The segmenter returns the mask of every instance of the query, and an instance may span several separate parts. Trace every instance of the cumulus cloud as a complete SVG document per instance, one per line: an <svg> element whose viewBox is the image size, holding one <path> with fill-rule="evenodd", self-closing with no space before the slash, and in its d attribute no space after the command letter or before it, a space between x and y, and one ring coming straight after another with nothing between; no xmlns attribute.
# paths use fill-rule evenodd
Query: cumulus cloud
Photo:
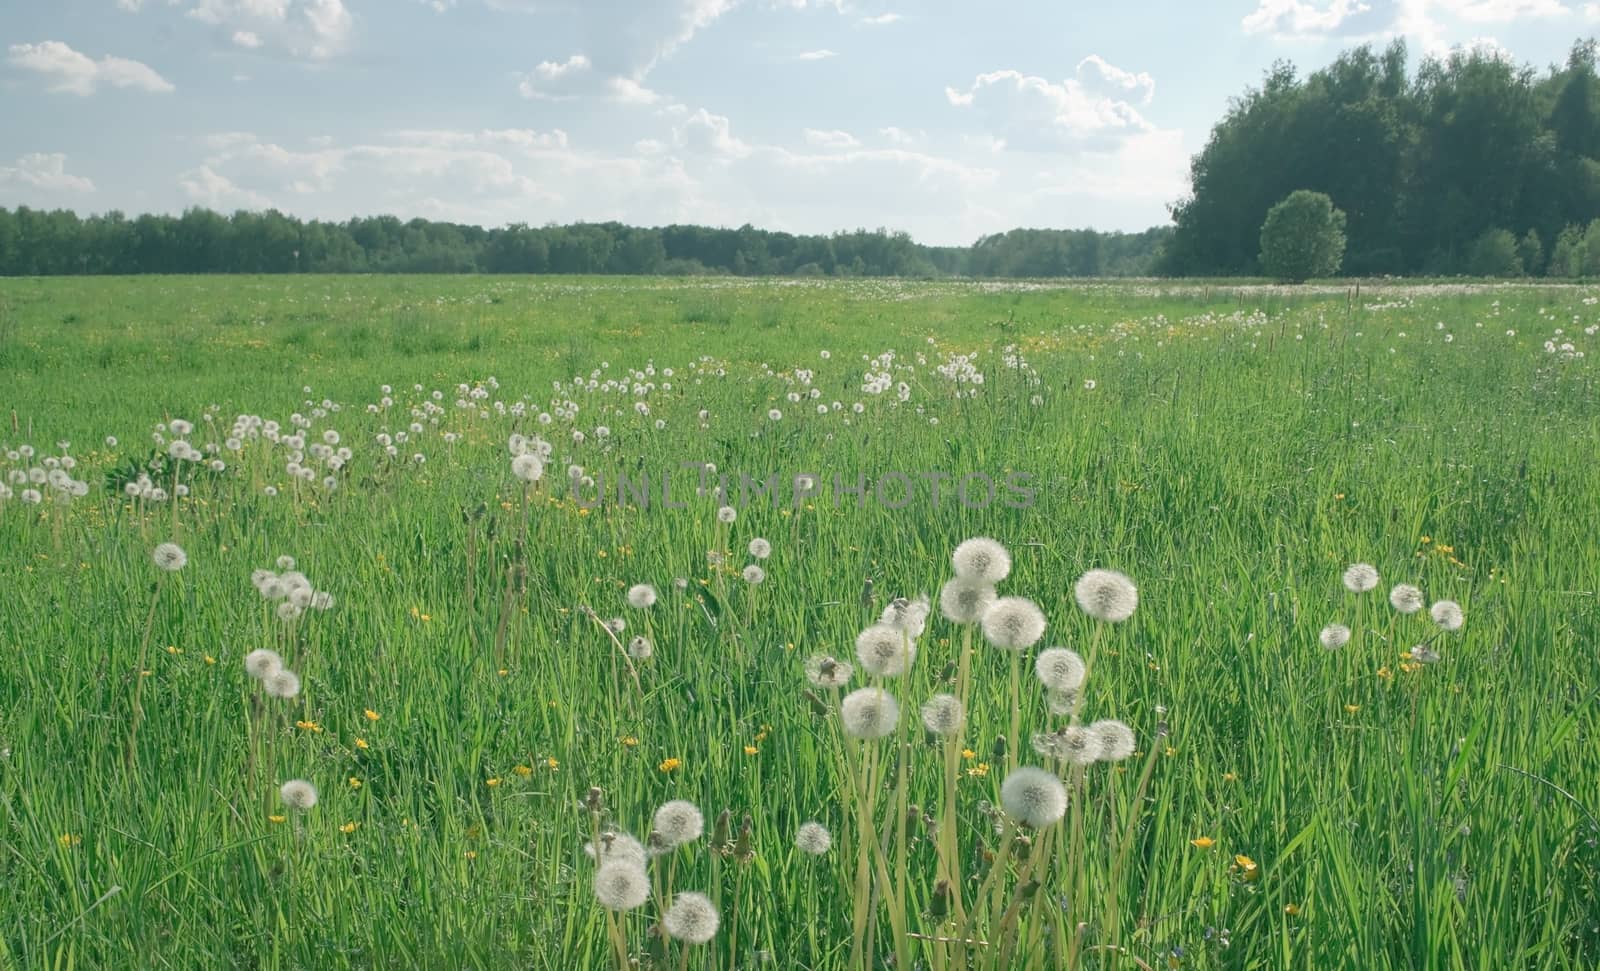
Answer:
<svg viewBox="0 0 1600 971"><path fill-rule="evenodd" d="M1249 34L1268 33L1283 36L1296 36L1330 34L1335 32L1359 15L1371 11L1371 6L1360 0L1323 0L1319 3L1308 0L1260 0L1258 8L1242 19L1242 28Z"/></svg>
<svg viewBox="0 0 1600 971"><path fill-rule="evenodd" d="M19 189L32 189L53 192L91 193L96 189L91 179L70 174L66 170L67 157L60 153L32 153L21 157L13 166L0 167L0 186Z"/></svg>
<svg viewBox="0 0 1600 971"><path fill-rule="evenodd" d="M809 145L821 148L839 150L859 147L860 143L856 138L847 132L840 130L818 130L809 128L804 130L804 140Z"/></svg>
<svg viewBox="0 0 1600 971"><path fill-rule="evenodd" d="M737 5L740 0L659 0L643 5L634 0L490 0L490 5L498 9L560 15L574 22L584 40L582 48L561 61L545 61L519 79L519 90L524 96L561 98L597 94L611 97L647 91L642 82L660 61ZM550 75L547 69L569 68Z"/></svg>
<svg viewBox="0 0 1600 971"><path fill-rule="evenodd" d="M347 46L354 24L354 19L342 0L194 0L186 15L197 21L214 27L233 43L251 49L267 47L298 57L325 59L340 53Z"/></svg>
<svg viewBox="0 0 1600 971"><path fill-rule="evenodd" d="M1058 83L1012 70L1000 70L979 75L965 91L949 86L945 94L951 105L976 112L990 133L1004 140L1008 147L1029 150L1052 150L1087 146L1106 139L1155 130L1133 105L1116 97L1096 93L1079 79L1068 79ZM1128 74L1108 65L1104 66L1119 74ZM1093 66L1087 60L1079 67Z"/></svg>
<svg viewBox="0 0 1600 971"><path fill-rule="evenodd" d="M9 47L8 60L13 65L50 79L51 90L83 96L91 95L102 86L161 93L171 93L175 87L150 67L138 61L108 55L96 60L59 41L45 41L38 44L16 44Z"/></svg>
<svg viewBox="0 0 1600 971"><path fill-rule="evenodd" d="M836 52L829 49L820 49L816 50L806 51L797 55L797 59L803 61L815 61L827 59L839 56Z"/></svg>
<svg viewBox="0 0 1600 971"><path fill-rule="evenodd" d="M1142 103L1148 104L1154 96L1155 82L1152 76L1146 72L1134 73L1110 64L1098 55L1092 53L1078 64L1076 70L1081 79L1086 73L1091 73L1112 86L1140 93Z"/></svg>

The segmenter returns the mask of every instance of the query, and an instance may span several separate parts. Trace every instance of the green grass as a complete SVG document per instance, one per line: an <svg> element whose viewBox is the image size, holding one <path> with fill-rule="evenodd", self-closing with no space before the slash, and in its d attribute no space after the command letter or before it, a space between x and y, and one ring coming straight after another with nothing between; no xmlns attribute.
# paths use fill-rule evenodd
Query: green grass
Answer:
<svg viewBox="0 0 1600 971"><path fill-rule="evenodd" d="M1089 772L1087 944L1110 940L1098 906L1110 889L1112 846L1132 819L1132 864L1116 873L1120 942L1155 968L1590 969L1600 964L1600 618L1597 614L1600 414L1590 289L1537 287L1301 290L1144 284L990 288L962 283L279 278L0 280L0 443L55 455L65 439L91 493L68 504L1 501L0 967L587 968L615 965L604 916L591 895L585 793L597 785L615 825L643 837L656 805L677 797L751 823L749 862L688 848L653 868L717 899L723 930L690 967L851 968L852 847L813 860L794 849L798 824L821 819L842 844L851 830L833 720L812 715L802 665L815 652L853 659L854 637L894 595L937 594L961 539L994 535L1016 560L1000 593L1035 599L1051 622L1044 642L1088 651L1095 625L1073 605L1072 583L1091 566L1123 570L1140 585L1139 612L1104 633L1083 713L1132 725L1140 754ZM690 459L749 474L1030 473L1037 500L1026 510L932 502L749 509L720 533L713 506L578 509L563 484L569 460L596 474L672 469ZM253 440L174 509L136 504L107 487L108 474L154 455L153 425L187 417L197 446L221 442L240 413L287 423L328 398L342 410L312 420L355 453L335 492L288 483L284 451ZM998 799L1011 713L1006 657L979 644L963 765L957 809L965 872L995 839L977 804ZM1434 640L1441 662L1405 671L1399 653L1432 635L1426 613L1399 618L1382 598L1400 580L1464 605L1466 629ZM249 583L285 553L338 603L285 626ZM622 594L639 581L662 591L648 618L657 648L634 680L584 607L646 627ZM962 632L935 612L910 678L890 685L909 721L957 652ZM190 559L156 596L134 768L126 763L135 672L157 576L150 550L175 535ZM524 514L505 443L511 432L544 433L556 447L541 491ZM258 646L283 650L305 683L294 703L264 698L240 664ZM937 862L928 839L907 843L910 931L948 934L927 912ZM634 413L635 395L551 388L604 366L600 381L654 364L649 417ZM907 801L938 812L941 765L909 732ZM861 392L865 359L892 350L910 400ZM1023 926L1059 927L1065 871L1052 868ZM947 353L974 353L985 382L970 398L934 370ZM296 777L318 785L319 805L278 824L277 783ZM403 429L436 388L443 411L389 459L374 436ZM752 590L735 575L753 536L772 540L767 582ZM1356 560L1376 564L1385 581L1359 608L1339 577ZM829 416L785 399L795 368L811 369ZM1055 726L1031 680L1022 701L1023 736ZM1359 628L1342 652L1323 651L1317 632L1336 619ZM644 950L654 904L623 918L629 947ZM576 422L533 423L555 398L579 403ZM897 946L881 907L872 948L881 963ZM483 410L456 408L460 382L487 389ZM731 577L708 568L707 550L729 548ZM1083 967L1135 968L1092 950ZM1004 366L1005 346L1019 346L1030 372ZM911 946L921 966L939 966L940 948ZM1155 756L1149 789L1134 799L1147 752ZM1577 359L1544 350L1548 339L1589 353ZM264 727L252 777L251 718ZM527 418L495 411L527 398ZM395 405L372 415L387 383Z"/></svg>

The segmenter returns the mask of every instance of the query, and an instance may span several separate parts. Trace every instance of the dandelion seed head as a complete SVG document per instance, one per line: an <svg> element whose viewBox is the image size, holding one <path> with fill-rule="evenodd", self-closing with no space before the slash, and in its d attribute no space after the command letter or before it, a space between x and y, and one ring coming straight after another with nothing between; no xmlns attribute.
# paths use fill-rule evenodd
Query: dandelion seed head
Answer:
<svg viewBox="0 0 1600 971"><path fill-rule="evenodd" d="M1390 602L1394 609L1403 614L1413 614L1420 610L1424 604L1423 592L1416 586L1402 583L1393 587L1390 593Z"/></svg>
<svg viewBox="0 0 1600 971"><path fill-rule="evenodd" d="M1133 755L1137 747L1136 737L1129 726L1119 720L1107 719L1094 722L1088 728L1090 739L1090 747L1098 760L1110 762L1121 761Z"/></svg>
<svg viewBox="0 0 1600 971"><path fill-rule="evenodd" d="M854 737L866 739L880 739L891 733L897 724L899 716L899 706L894 697L880 689L868 687L856 690L845 697L841 704L840 714L845 732Z"/></svg>
<svg viewBox="0 0 1600 971"><path fill-rule="evenodd" d="M263 679L264 690L272 697L287 700L292 699L298 695L301 689L301 681L293 671L281 667Z"/></svg>
<svg viewBox="0 0 1600 971"><path fill-rule="evenodd" d="M655 604L657 597L657 592L653 586L641 583L630 587L626 596L628 604L635 609L647 609Z"/></svg>
<svg viewBox="0 0 1600 971"><path fill-rule="evenodd" d="M1047 625L1042 611L1032 601L1022 597L1004 597L995 601L983 615L981 623L984 636L991 644L1004 650L1019 651L1025 650L1035 644L1043 635Z"/></svg>
<svg viewBox="0 0 1600 971"><path fill-rule="evenodd" d="M1336 650L1347 644L1351 636L1351 630L1345 625L1334 623L1323 628L1319 635L1319 641L1322 647L1328 650Z"/></svg>
<svg viewBox="0 0 1600 971"><path fill-rule="evenodd" d="M743 568L741 575L745 582L751 585L760 585L766 578L765 572L758 564L749 564Z"/></svg>
<svg viewBox="0 0 1600 971"><path fill-rule="evenodd" d="M187 556L183 549L174 543L169 542L158 545L154 550L152 556L155 565L160 569L167 572L175 572L183 569L187 562Z"/></svg>
<svg viewBox="0 0 1600 971"><path fill-rule="evenodd" d="M542 478L544 470L544 464L540 456L532 452L525 452L515 455L511 460L511 470L515 478L525 483L533 483Z"/></svg>
<svg viewBox="0 0 1600 971"><path fill-rule="evenodd" d="M913 639L921 636L925 629L930 610L929 599L924 595L913 600L905 598L897 598L888 605L880 619L880 624L892 627L902 631Z"/></svg>
<svg viewBox="0 0 1600 971"><path fill-rule="evenodd" d="M1011 569L1011 557L1005 547L995 540L985 537L976 537L967 540L958 545L953 552L952 561L957 577L969 583L992 586L1007 578Z"/></svg>
<svg viewBox="0 0 1600 971"><path fill-rule="evenodd" d="M1369 564L1363 563L1357 563L1348 567L1343 574L1343 583L1348 590L1354 593L1362 593L1370 591L1376 588L1379 582L1379 574L1376 568Z"/></svg>
<svg viewBox="0 0 1600 971"><path fill-rule="evenodd" d="M596 898L603 907L613 911L622 911L634 909L645 903L650 894L650 882L642 866L630 860L611 860L600 865L597 869L594 880L594 890Z"/></svg>
<svg viewBox="0 0 1600 971"><path fill-rule="evenodd" d="M993 585L969 582L958 577L947 582L940 591L939 602L941 611L945 618L955 623L966 624L978 622L998 598Z"/></svg>
<svg viewBox="0 0 1600 971"><path fill-rule="evenodd" d="M1076 691L1083 685L1087 672L1085 662L1076 652L1064 647L1053 647L1040 652L1035 663L1035 673L1041 683L1049 690L1063 693Z"/></svg>
<svg viewBox="0 0 1600 971"><path fill-rule="evenodd" d="M748 546L748 551L751 556L760 559L765 559L769 557L772 551L771 543L765 539L759 537L751 540Z"/></svg>
<svg viewBox="0 0 1600 971"><path fill-rule="evenodd" d="M933 734L943 736L953 735L960 730L964 720L964 709L959 698L951 694L937 694L928 699L921 708L921 716L924 727Z"/></svg>
<svg viewBox="0 0 1600 971"><path fill-rule="evenodd" d="M853 673L853 667L848 663L837 660L829 656L821 655L810 658L806 663L806 678L812 685L825 688L836 688L848 683Z"/></svg>
<svg viewBox="0 0 1600 971"><path fill-rule="evenodd" d="M1041 828L1057 822L1063 817L1066 807L1066 790L1060 779L1052 773L1038 767L1019 767L1008 774L1001 787L1001 803L1006 813L1018 822L1034 828Z"/></svg>
<svg viewBox="0 0 1600 971"><path fill-rule="evenodd" d="M737 511L731 506L721 506L717 512L717 517L718 521L724 524L732 524L737 518Z"/></svg>
<svg viewBox="0 0 1600 971"><path fill-rule="evenodd" d="M796 836L796 845L801 851L813 856L820 856L827 853L832 844L831 834L823 824L815 821L807 821L799 827Z"/></svg>
<svg viewBox="0 0 1600 971"><path fill-rule="evenodd" d="M699 839L704 830L704 817L700 809L687 800L672 800L659 807L653 817L654 831L660 834L669 846L676 847Z"/></svg>
<svg viewBox="0 0 1600 971"><path fill-rule="evenodd" d="M295 557L288 555L282 555L276 558L275 564L278 571L290 571L295 569L297 564Z"/></svg>
<svg viewBox="0 0 1600 971"><path fill-rule="evenodd" d="M691 944L699 945L709 942L717 933L720 923L720 917L714 904L703 894L695 892L683 892L678 894L662 919L662 926L670 937Z"/></svg>
<svg viewBox="0 0 1600 971"><path fill-rule="evenodd" d="M910 667L916 656L916 644L901 630L882 624L878 624L863 630L856 639L856 655L863 670L874 676L892 678L904 675Z"/></svg>
<svg viewBox="0 0 1600 971"><path fill-rule="evenodd" d="M645 636L635 636L629 640L627 648L629 656L636 660L644 660L650 658L653 654L653 645Z"/></svg>
<svg viewBox="0 0 1600 971"><path fill-rule="evenodd" d="M315 806L318 800L318 794L314 785L308 781L296 779L285 782L280 788L280 799L285 806L293 810L303 812Z"/></svg>
<svg viewBox="0 0 1600 971"><path fill-rule="evenodd" d="M1440 600L1430 606L1430 615L1435 624L1445 631L1458 631L1464 626L1464 612L1457 602L1449 600Z"/></svg>
<svg viewBox="0 0 1600 971"><path fill-rule="evenodd" d="M630 834L619 832L601 833L599 840L599 850L597 855L596 846L593 842L585 842L585 853L592 859L603 865L615 862L627 863L643 870L649 856L644 845Z"/></svg>
<svg viewBox="0 0 1600 971"><path fill-rule="evenodd" d="M257 649L248 653L243 660L246 671L250 676L259 680L265 680L283 669L282 657L270 649Z"/></svg>
<svg viewBox="0 0 1600 971"><path fill-rule="evenodd" d="M1096 569L1087 572L1079 579L1074 589L1075 598L1081 610L1095 619L1112 623L1122 622L1131 617L1138 605L1138 596L1136 587L1128 577L1115 571Z"/></svg>

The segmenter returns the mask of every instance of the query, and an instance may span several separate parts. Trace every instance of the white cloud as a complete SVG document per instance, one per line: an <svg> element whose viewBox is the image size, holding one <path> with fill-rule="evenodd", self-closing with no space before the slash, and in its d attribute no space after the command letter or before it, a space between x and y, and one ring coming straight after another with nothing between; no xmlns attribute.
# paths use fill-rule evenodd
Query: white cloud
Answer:
<svg viewBox="0 0 1600 971"><path fill-rule="evenodd" d="M1142 103L1148 104L1154 97L1155 82L1152 76L1146 72L1134 73L1110 64L1098 55L1092 53L1077 65L1076 70L1080 77L1084 75L1086 67L1091 68L1100 79L1116 87L1142 93Z"/></svg>
<svg viewBox="0 0 1600 971"><path fill-rule="evenodd" d="M921 131L912 132L895 126L890 126L878 129L878 134L893 144L902 146L918 144L926 139L926 134Z"/></svg>
<svg viewBox="0 0 1600 971"><path fill-rule="evenodd" d="M806 51L797 55L797 59L801 61L817 61L832 58L838 56L837 52L829 49L820 49L816 50Z"/></svg>
<svg viewBox="0 0 1600 971"><path fill-rule="evenodd" d="M12 167L0 167L0 186L15 188L29 188L53 192L89 193L95 191L94 183L88 178L72 175L66 171L66 155L58 153L32 153L21 157Z"/></svg>
<svg viewBox="0 0 1600 971"><path fill-rule="evenodd" d="M904 19L902 14L891 12L881 14L872 16L867 16L860 18L859 23L869 26L882 26L895 23Z"/></svg>
<svg viewBox="0 0 1600 971"><path fill-rule="evenodd" d="M213 170L209 165L202 165L195 169L184 173L179 177L179 185L190 202L216 210L225 212L240 209L262 209L271 208L271 203L266 197L254 192L242 189L226 177Z"/></svg>
<svg viewBox="0 0 1600 971"><path fill-rule="evenodd" d="M91 95L101 85L159 93L170 93L175 87L142 62L107 55L97 61L59 41L46 41L39 44L16 44L9 47L9 60L14 66L40 74L53 80L51 90L85 96Z"/></svg>
<svg viewBox="0 0 1600 971"><path fill-rule="evenodd" d="M1025 150L1050 150L1086 147L1098 141L1154 130L1134 106L1125 101L1093 93L1081 82L1072 78L1058 83L1012 70L1001 70L979 75L966 91L947 87L946 97L953 106L972 109L982 118L990 132L1005 141L1008 146Z"/></svg>
<svg viewBox="0 0 1600 971"><path fill-rule="evenodd" d="M695 154L724 158L742 157L749 154L751 147L731 134L730 120L725 116L713 114L702 108L690 115L674 129L675 143Z"/></svg>
<svg viewBox="0 0 1600 971"><path fill-rule="evenodd" d="M1464 21L1474 23L1508 23L1525 18L1540 18L1561 17L1573 12L1558 0L1434 0L1440 9Z"/></svg>
<svg viewBox="0 0 1600 971"><path fill-rule="evenodd" d="M1338 31L1350 18L1371 11L1370 5L1359 0L1326 0L1321 4L1304 0L1259 0L1259 8L1242 19L1242 26L1247 34L1270 33L1280 36L1299 36L1329 34Z"/></svg>
<svg viewBox="0 0 1600 971"><path fill-rule="evenodd" d="M330 58L346 49L354 24L354 19L342 0L195 0L187 16L217 28L234 43L251 49L269 46L295 57L318 59Z"/></svg>
<svg viewBox="0 0 1600 971"><path fill-rule="evenodd" d="M853 149L860 146L860 142L853 136L847 132L840 130L819 130L806 128L803 133L806 144L816 147L833 150Z"/></svg>
<svg viewBox="0 0 1600 971"><path fill-rule="evenodd" d="M519 79L519 92L529 98L562 98L590 95L608 96L620 100L647 103L654 98L642 99L643 81L661 60L736 6L741 0L654 0L642 4L635 0L485 0L496 9L564 16L576 22L578 32L588 40L586 47L561 62L546 61ZM546 68L559 68L579 63L582 69L547 75Z"/></svg>

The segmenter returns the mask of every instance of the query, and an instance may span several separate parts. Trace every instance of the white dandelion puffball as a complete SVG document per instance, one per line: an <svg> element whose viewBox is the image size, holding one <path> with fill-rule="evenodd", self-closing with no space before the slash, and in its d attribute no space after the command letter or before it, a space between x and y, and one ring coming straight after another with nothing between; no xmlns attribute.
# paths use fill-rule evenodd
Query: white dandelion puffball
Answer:
<svg viewBox="0 0 1600 971"><path fill-rule="evenodd" d="M1394 609L1404 614L1413 614L1420 610L1424 604L1423 592L1416 586L1408 584L1397 584L1391 591L1389 599Z"/></svg>
<svg viewBox="0 0 1600 971"><path fill-rule="evenodd" d="M659 807L653 817L653 830L670 846L676 847L699 839L704 830L704 818L701 810L692 803L685 800L672 800Z"/></svg>
<svg viewBox="0 0 1600 971"><path fill-rule="evenodd" d="M967 540L958 545L953 552L952 561L957 577L972 584L994 585L1007 578L1011 569L1011 558L1005 547L995 540L984 537L975 537Z"/></svg>
<svg viewBox="0 0 1600 971"><path fill-rule="evenodd" d="M542 477L544 470L544 463L536 453L526 452L513 457L510 464L513 475L519 480L525 483L533 483Z"/></svg>
<svg viewBox="0 0 1600 971"><path fill-rule="evenodd" d="M604 863L597 869L594 879L594 892L597 900L604 907L613 911L622 911L634 909L644 904L650 895L651 885L643 867L630 860L611 860Z"/></svg>
<svg viewBox="0 0 1600 971"><path fill-rule="evenodd" d="M657 599L657 592L654 587L648 584L638 584L631 587L627 592L627 601L629 605L637 609L646 609L654 605Z"/></svg>
<svg viewBox="0 0 1600 971"><path fill-rule="evenodd" d="M276 610L276 615L282 620L286 622L291 622L296 620L303 614L303 608L296 604L288 601L279 604Z"/></svg>
<svg viewBox="0 0 1600 971"><path fill-rule="evenodd" d="M820 822L809 821L802 824L797 831L795 842L797 847L803 852L813 856L820 856L827 853L832 844L832 838L830 832Z"/></svg>
<svg viewBox="0 0 1600 971"><path fill-rule="evenodd" d="M718 911L710 899L703 894L695 892L684 892L677 894L662 920L662 925L670 938L697 945L709 942L717 933L720 923Z"/></svg>
<svg viewBox="0 0 1600 971"><path fill-rule="evenodd" d="M1060 693L1074 692L1082 686L1087 674L1086 662L1075 651L1062 647L1051 647L1039 653L1035 665L1035 673L1041 683L1049 690Z"/></svg>
<svg viewBox="0 0 1600 971"><path fill-rule="evenodd" d="M1363 563L1356 563L1347 568L1343 575L1343 583L1348 590L1354 593L1362 593L1370 591L1376 588L1379 582L1379 574L1376 568L1369 564Z"/></svg>
<svg viewBox="0 0 1600 971"><path fill-rule="evenodd" d="M283 663L280 655L270 649L256 649L247 654L244 660L245 669L250 676L259 680L264 680L283 670Z"/></svg>
<svg viewBox="0 0 1600 971"><path fill-rule="evenodd" d="M717 517L718 521L724 524L732 524L737 518L737 511L731 506L721 506L717 512Z"/></svg>
<svg viewBox="0 0 1600 971"><path fill-rule="evenodd" d="M1001 803L1007 814L1020 823L1037 829L1057 822L1063 817L1066 807L1066 790L1060 779L1052 773L1036 767L1020 767L1009 773L1001 787Z"/></svg>
<svg viewBox="0 0 1600 971"><path fill-rule="evenodd" d="M899 706L894 697L878 688L861 688L847 695L841 703L840 715L845 732L854 737L866 739L880 739L890 734L894 729L899 719Z"/></svg>
<svg viewBox="0 0 1600 971"><path fill-rule="evenodd" d="M585 853L592 859L602 864L617 862L627 863L642 870L647 862L648 854L643 844L631 835L619 832L611 832L600 835L598 856L593 842L585 842Z"/></svg>
<svg viewBox="0 0 1600 971"><path fill-rule="evenodd" d="M308 781L296 779L285 782L280 788L280 798L284 805L293 810L302 812L310 809L315 806L318 800L318 793L314 785Z"/></svg>
<svg viewBox="0 0 1600 971"><path fill-rule="evenodd" d="M273 697L286 700L295 698L299 693L301 688L300 680L294 672L284 668L280 669L263 679L264 690Z"/></svg>
<svg viewBox="0 0 1600 971"><path fill-rule="evenodd" d="M1446 631L1456 631L1461 629L1464 624L1464 612L1457 602L1449 600L1441 600L1434 603L1430 608L1430 615L1437 626Z"/></svg>
<svg viewBox="0 0 1600 971"><path fill-rule="evenodd" d="M1105 719L1089 725L1090 746L1100 761L1121 761L1133 755L1137 746L1135 735L1129 726L1119 720Z"/></svg>
<svg viewBox="0 0 1600 971"><path fill-rule="evenodd" d="M1334 623L1323 628L1319 635L1319 641L1322 647L1328 650L1336 650L1347 644L1351 637L1351 630L1345 625Z"/></svg>
<svg viewBox="0 0 1600 971"><path fill-rule="evenodd" d="M891 678L903 676L909 669L916 656L916 646L906 633L896 628L880 624L864 629L856 638L856 654L863 670L874 676Z"/></svg>
<svg viewBox="0 0 1600 971"><path fill-rule="evenodd" d="M984 614L981 621L983 634L992 645L1007 650L1022 651L1036 643L1042 637L1046 627L1046 619L1038 606L1028 599L1020 597L1005 597L997 600Z"/></svg>
<svg viewBox="0 0 1600 971"><path fill-rule="evenodd" d="M925 595L913 600L898 598L892 601L881 616L880 623L901 630L914 639L921 636L924 631L930 610L929 599Z"/></svg>
<svg viewBox="0 0 1600 971"><path fill-rule="evenodd" d="M1437 663L1440 659L1439 653L1423 644L1419 644L1412 647L1409 653L1411 658L1416 661L1425 664Z"/></svg>
<svg viewBox="0 0 1600 971"><path fill-rule="evenodd" d="M751 556L758 559L766 559L771 555L772 549L771 543L765 539L759 537L751 540L748 546L748 551Z"/></svg>
<svg viewBox="0 0 1600 971"><path fill-rule="evenodd" d="M947 582L940 591L939 601L941 612L946 619L959 624L977 623L998 598L993 585L978 583L971 583L958 577Z"/></svg>
<svg viewBox="0 0 1600 971"><path fill-rule="evenodd" d="M634 636L628 643L627 650L630 657L636 660L644 660L650 658L653 654L653 646L649 640L643 636Z"/></svg>
<svg viewBox="0 0 1600 971"><path fill-rule="evenodd" d="M959 698L951 694L937 694L930 698L921 708L921 716L924 727L934 735L949 736L959 731L964 721L964 709Z"/></svg>
<svg viewBox="0 0 1600 971"><path fill-rule="evenodd" d="M183 569L187 562L187 556L183 549L173 542L159 544L154 550L152 556L154 562L159 569L168 572L175 572Z"/></svg>
<svg viewBox="0 0 1600 971"><path fill-rule="evenodd" d="M848 683L853 673L853 666L828 656L814 656L806 661L806 678L812 685L824 688L836 688Z"/></svg>
<svg viewBox="0 0 1600 971"><path fill-rule="evenodd" d="M1079 579L1074 589L1075 599L1082 610L1093 618L1107 622L1116 623L1124 621L1131 617L1138 605L1137 589L1130 579L1123 574L1108 570L1096 569L1087 572Z"/></svg>
<svg viewBox="0 0 1600 971"><path fill-rule="evenodd" d="M742 577L746 583L753 585L758 585L766 579L765 571L758 565L754 564L750 564L743 568Z"/></svg>

